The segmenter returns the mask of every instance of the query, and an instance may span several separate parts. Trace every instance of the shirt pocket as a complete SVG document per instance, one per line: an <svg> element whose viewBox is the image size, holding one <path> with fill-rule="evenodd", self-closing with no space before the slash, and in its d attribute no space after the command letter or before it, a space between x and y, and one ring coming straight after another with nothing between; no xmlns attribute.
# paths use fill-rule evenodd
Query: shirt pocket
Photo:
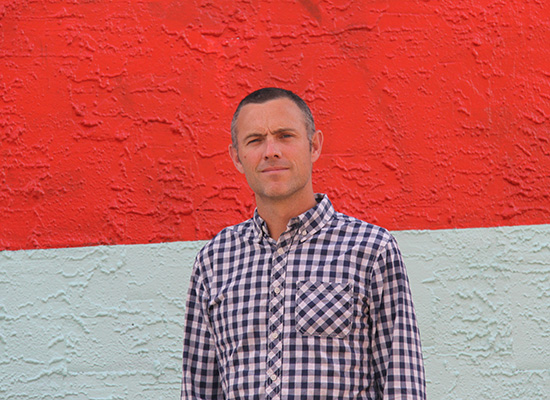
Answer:
<svg viewBox="0 0 550 400"><path fill-rule="evenodd" d="M353 315L354 305L353 297L350 284L342 283L325 282L299 281L297 284L295 303L295 309L296 329L302 334L311 336L334 337L342 338L346 336L350 333Z"/></svg>

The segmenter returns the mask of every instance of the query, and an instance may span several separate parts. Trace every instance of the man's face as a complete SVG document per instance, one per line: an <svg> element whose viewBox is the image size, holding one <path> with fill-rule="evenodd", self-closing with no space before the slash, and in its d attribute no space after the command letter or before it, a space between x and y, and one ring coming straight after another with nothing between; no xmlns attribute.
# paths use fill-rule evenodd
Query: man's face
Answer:
<svg viewBox="0 0 550 400"><path fill-rule="evenodd" d="M230 145L230 154L237 169L246 176L249 185L254 192L258 200L269 200L274 201L292 199L299 200L312 193L311 179L312 165L319 157L322 143L322 135L320 131L315 132L310 145L307 135L304 117L298 106L288 98L280 98L260 104L248 104L242 107L236 122L237 140L237 148Z"/></svg>

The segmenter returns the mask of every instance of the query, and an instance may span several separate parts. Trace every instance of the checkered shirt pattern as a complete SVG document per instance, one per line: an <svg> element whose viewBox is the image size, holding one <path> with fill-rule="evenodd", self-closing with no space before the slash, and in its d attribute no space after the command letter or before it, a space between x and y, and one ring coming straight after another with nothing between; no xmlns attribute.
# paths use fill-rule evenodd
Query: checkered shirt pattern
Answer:
<svg viewBox="0 0 550 400"><path fill-rule="evenodd" d="M414 400L425 399L425 382L420 340L406 271L395 239L384 229L336 212L326 195L316 195L318 205L288 222L287 230L275 241L269 236L266 224L256 212L252 219L223 230L200 251L196 259L188 295L184 336L182 399L263 399L267 400L376 399Z"/></svg>

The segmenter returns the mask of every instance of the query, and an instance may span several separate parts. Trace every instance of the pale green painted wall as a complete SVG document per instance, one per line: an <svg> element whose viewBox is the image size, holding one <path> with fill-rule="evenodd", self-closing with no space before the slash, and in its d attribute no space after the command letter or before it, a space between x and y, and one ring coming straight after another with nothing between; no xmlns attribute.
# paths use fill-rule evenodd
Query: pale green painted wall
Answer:
<svg viewBox="0 0 550 400"><path fill-rule="evenodd" d="M175 399L179 397L182 324L185 299L192 261L202 242L181 242L163 244L0 252L0 399ZM395 232L407 263L423 340L430 399L523 399L535 400L547 398L550 386L550 225L481 229Z"/></svg>
<svg viewBox="0 0 550 400"><path fill-rule="evenodd" d="M550 399L550 225L481 229L395 232L407 264L421 331L430 399L545 400Z"/></svg>

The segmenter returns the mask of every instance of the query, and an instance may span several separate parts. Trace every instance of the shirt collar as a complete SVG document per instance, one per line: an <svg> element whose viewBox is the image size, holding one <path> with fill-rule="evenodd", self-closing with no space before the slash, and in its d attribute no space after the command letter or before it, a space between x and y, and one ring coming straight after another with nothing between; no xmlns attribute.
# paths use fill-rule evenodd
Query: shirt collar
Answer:
<svg viewBox="0 0 550 400"><path fill-rule="evenodd" d="M289 231L298 229L302 240L321 229L333 216L335 211L327 195L323 194L315 194L315 198L317 204L305 212L289 220L286 231ZM253 215L254 228L257 239L260 240L264 237L269 237L269 233L266 222L261 218L256 208Z"/></svg>

